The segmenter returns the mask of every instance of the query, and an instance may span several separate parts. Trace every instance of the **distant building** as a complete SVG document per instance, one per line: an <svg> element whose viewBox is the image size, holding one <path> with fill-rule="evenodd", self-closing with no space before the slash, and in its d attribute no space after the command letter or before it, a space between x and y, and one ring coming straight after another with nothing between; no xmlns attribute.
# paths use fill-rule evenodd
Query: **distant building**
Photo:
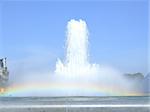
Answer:
<svg viewBox="0 0 150 112"><path fill-rule="evenodd" d="M7 82L9 77L9 73L7 69L6 60L6 58L2 58L1 60L0 58L0 87L1 87L5 86Z"/></svg>

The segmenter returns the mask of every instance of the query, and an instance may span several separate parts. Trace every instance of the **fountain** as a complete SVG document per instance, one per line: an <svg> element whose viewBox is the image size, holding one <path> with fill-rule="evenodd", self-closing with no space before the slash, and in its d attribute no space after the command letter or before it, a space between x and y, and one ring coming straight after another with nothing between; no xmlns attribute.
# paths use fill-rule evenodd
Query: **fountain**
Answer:
<svg viewBox="0 0 150 112"><path fill-rule="evenodd" d="M88 30L86 22L80 19L79 21L74 20L70 20L67 25L67 30L66 49L66 57L64 61L61 61L59 58L56 63L55 78L57 80L56 83L61 83L61 85L65 84L66 85L62 88L68 87L68 83L69 85L73 85L66 89L66 93L70 91L71 90L70 94L68 95L99 95L109 95L111 94L116 95L115 91L116 92L122 91L121 95L128 93L128 91L131 87L130 83L123 77L119 71L113 68L108 66L104 66L97 64L93 64L89 63L89 58L88 43L89 45L88 36ZM95 87L101 91L106 91L101 93L97 92L95 93L92 89L85 93L81 90L77 89L82 86L80 85L86 85L82 88L91 88L95 88Z"/></svg>
<svg viewBox="0 0 150 112"><path fill-rule="evenodd" d="M77 76L86 75L95 74L97 71L97 67L95 67L99 65L94 64L90 64L88 58L89 54L88 53L88 31L87 26L85 21L81 20L77 21L76 20L72 20L68 22L67 28L67 32L66 49L66 59L63 64L59 58L56 64L56 69L55 73L58 74L69 75L73 76L74 75L79 75Z"/></svg>

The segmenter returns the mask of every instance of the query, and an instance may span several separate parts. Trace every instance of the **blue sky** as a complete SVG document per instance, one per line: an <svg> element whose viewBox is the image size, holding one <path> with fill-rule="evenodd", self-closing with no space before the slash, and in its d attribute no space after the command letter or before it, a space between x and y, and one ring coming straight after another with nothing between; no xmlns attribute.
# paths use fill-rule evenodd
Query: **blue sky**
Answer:
<svg viewBox="0 0 150 112"><path fill-rule="evenodd" d="M108 64L124 72L130 72L132 73L137 72L148 73L148 4L147 0L119 1L120 0L112 1L108 0L106 1L102 0L98 1L78 1L74 2L64 1L35 1L30 2L20 1L6 1L8 2L1 1L0 4L0 56L3 57L3 56L7 57L11 64L13 62L18 63L21 61L19 60L25 60L30 61L34 58L36 63L33 62L31 66L36 66L37 63L45 66L48 68L53 69L55 65L56 60L59 56L62 60L64 57L64 47L66 35L66 28L67 22L71 19L84 19L87 23L90 35L89 39L90 43L90 63ZM10 63L10 67L12 66Z"/></svg>

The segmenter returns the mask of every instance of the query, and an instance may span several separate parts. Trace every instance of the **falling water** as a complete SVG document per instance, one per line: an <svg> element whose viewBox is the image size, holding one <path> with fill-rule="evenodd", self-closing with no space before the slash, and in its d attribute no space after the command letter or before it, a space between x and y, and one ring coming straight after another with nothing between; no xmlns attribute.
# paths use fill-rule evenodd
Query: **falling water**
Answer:
<svg viewBox="0 0 150 112"><path fill-rule="evenodd" d="M61 61L59 58L56 63L56 67L55 74L57 81L56 83L61 82L62 84L64 83L68 85L73 83L73 84L77 86L71 86L71 91L72 92L68 95L78 95L78 93L81 92L79 95L88 94L89 94L89 92L84 93L82 90L76 90L75 88L79 88L77 84L85 85L89 84L87 85L101 86L101 90L104 86L104 88L113 93L114 91L115 93L115 89L109 89L112 88L122 88L125 89L125 91L128 91L130 88L130 84L124 78L119 71L113 68L108 66L104 66L97 64L91 64L89 61L88 46L89 40L88 42L89 35L87 25L85 21L81 20L78 21L74 20L70 20L67 25L67 30L66 49L66 57L64 61ZM96 93L94 93L90 91L90 95L91 93L92 95ZM67 89L67 93L68 91L69 93L70 89ZM120 91L120 90L120 89L117 89L117 91ZM123 91L122 89L121 89L122 92ZM73 93L72 91L73 88Z"/></svg>
<svg viewBox="0 0 150 112"><path fill-rule="evenodd" d="M58 74L69 75L83 75L94 74L92 73L97 72L95 64L90 64L88 60L88 31L86 22L82 20L76 21L77 20L72 20L68 22L67 29L67 33L66 48L66 52L67 52L65 61L63 63L59 58L56 65L56 71L54 71Z"/></svg>

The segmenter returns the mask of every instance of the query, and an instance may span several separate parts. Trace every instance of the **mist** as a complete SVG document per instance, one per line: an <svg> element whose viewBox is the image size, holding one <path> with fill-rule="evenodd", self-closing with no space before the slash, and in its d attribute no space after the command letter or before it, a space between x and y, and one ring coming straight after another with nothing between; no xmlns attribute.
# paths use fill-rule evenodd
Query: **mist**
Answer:
<svg viewBox="0 0 150 112"><path fill-rule="evenodd" d="M42 50L37 53L39 55L33 55L29 57L24 59L11 62L11 67L10 74L11 72L9 83L9 88L18 88L21 90L16 93L12 93L8 91L7 95L16 96L116 96L137 95L142 94L142 90L135 86L135 83L125 78L122 72L115 68L111 66L107 65L103 65L95 63L89 63L90 58L88 45L89 43L89 33L86 22L82 20L77 21L73 19L68 22L67 27L66 50L66 57L62 60L58 58L54 57L53 58L56 62L56 64L54 69L50 69L50 63L54 62L50 60L49 54L46 53L50 51L46 51L42 52ZM40 54L42 54L42 60Z"/></svg>

